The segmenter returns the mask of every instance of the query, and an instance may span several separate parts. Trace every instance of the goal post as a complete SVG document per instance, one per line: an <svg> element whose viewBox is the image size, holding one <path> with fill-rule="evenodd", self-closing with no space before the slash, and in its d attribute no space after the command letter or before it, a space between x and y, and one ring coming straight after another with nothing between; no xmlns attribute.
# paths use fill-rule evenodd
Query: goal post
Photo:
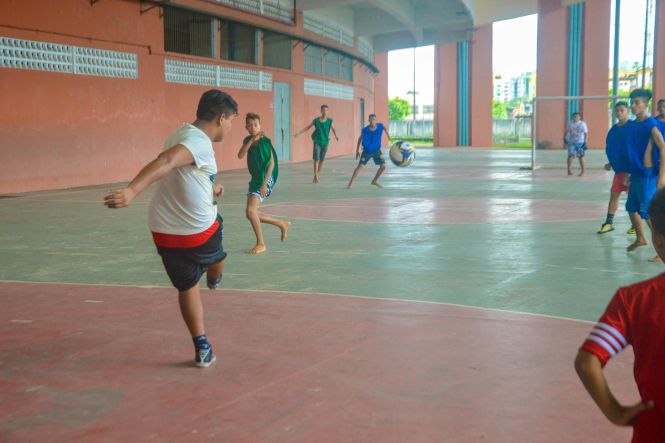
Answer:
<svg viewBox="0 0 665 443"><path fill-rule="evenodd" d="M611 124L614 105L617 101L623 100L627 100L628 96L615 95L611 96L535 96L533 100L532 135L531 158L531 162L530 166L521 168L522 169L534 171L540 167L537 162L537 150L539 142L538 135L538 109L548 102L559 101L566 103L573 101L578 101L582 102L587 100L592 101L605 101L607 104L607 130ZM564 128L570 117L567 111L564 114L564 122L556 122L556 124L563 123ZM565 135L561 132L561 139Z"/></svg>

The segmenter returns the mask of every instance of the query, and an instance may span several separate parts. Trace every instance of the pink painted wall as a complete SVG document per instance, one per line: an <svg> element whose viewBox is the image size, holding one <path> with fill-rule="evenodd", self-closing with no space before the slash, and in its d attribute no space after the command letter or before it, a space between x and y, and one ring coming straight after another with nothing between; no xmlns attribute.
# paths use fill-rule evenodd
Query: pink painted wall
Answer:
<svg viewBox="0 0 665 443"><path fill-rule="evenodd" d="M139 1L103 0L92 6L86 0L63 0L48 2L37 0L2 0L0 4L0 36L136 53L138 57L139 77L134 80L1 68L0 73L0 159L0 194L120 182L130 180L142 166L158 154L168 133L182 123L193 121L199 97L208 87L164 82L164 58L260 70L272 73L274 82L290 82L292 94L292 130L298 130L318 114L320 105L325 102L330 106L340 142L331 145L331 155L352 154L359 129L358 99L340 100L304 95L304 77L318 77L303 73L303 47L300 43L293 51L293 70L287 70L163 52L163 27L158 7L141 16ZM273 131L273 92L223 88L238 101L240 115L229 137L215 147L220 170L246 167L244 162L237 159L236 152L245 134L243 116L248 111L260 113L265 131L270 135ZM298 13L297 26L292 26L201 0L183 0L178 3L300 35L319 41L326 40L302 30L302 15ZM371 104L374 100L372 89L374 82L370 73L356 67L353 82L336 81L351 86ZM311 141L306 134L292 141L292 158L296 161L311 160Z"/></svg>
<svg viewBox="0 0 665 443"><path fill-rule="evenodd" d="M457 146L458 136L457 132L458 128L458 120L457 105L458 101L457 72L457 44L435 45L434 78L434 146L447 147L452 147Z"/></svg>
<svg viewBox="0 0 665 443"><path fill-rule="evenodd" d="M492 109L493 87L492 58L492 25L487 25L478 28L474 31L470 51L470 127L470 146L475 147L492 147Z"/></svg>
<svg viewBox="0 0 665 443"><path fill-rule="evenodd" d="M537 49L538 53L537 66L537 96L567 96L567 54L568 16L567 9L561 5L561 0L539 0ZM540 101L537 106L537 144L549 148L561 148L563 144L563 136L566 120L566 105L564 101ZM609 52L608 48L603 52Z"/></svg>
<svg viewBox="0 0 665 443"><path fill-rule="evenodd" d="M586 0L585 5L584 36L583 41L582 86L581 90L583 95L588 95L604 96L608 95L608 75L609 58L611 2L606 0ZM604 149L606 136L610 123L607 102L603 100L588 100L581 102L581 111L589 129L588 143L589 148L595 148Z"/></svg>

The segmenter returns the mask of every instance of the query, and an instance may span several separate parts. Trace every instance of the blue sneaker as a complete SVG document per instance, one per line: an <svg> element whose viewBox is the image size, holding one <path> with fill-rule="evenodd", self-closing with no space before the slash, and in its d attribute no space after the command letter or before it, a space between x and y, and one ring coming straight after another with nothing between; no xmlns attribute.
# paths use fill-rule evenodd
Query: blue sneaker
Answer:
<svg viewBox="0 0 665 443"><path fill-rule="evenodd" d="M195 358L195 365L198 367L205 368L210 366L216 359L216 357L211 346L206 348L202 348L196 349Z"/></svg>
<svg viewBox="0 0 665 443"><path fill-rule="evenodd" d="M216 279L211 281L208 277L207 280L207 285L208 289L213 290L218 289L221 284L223 274L219 274L221 275Z"/></svg>

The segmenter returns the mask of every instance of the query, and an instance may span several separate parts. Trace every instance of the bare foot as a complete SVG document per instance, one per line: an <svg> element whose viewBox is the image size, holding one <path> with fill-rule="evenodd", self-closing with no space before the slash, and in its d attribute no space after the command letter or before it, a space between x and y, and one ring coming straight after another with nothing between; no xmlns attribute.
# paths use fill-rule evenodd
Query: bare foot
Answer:
<svg viewBox="0 0 665 443"><path fill-rule="evenodd" d="M658 255L654 257L650 259L649 258L649 262L656 263L662 263L663 261Z"/></svg>
<svg viewBox="0 0 665 443"><path fill-rule="evenodd" d="M352 183L349 183L347 187L347 189L352 189Z"/></svg>
<svg viewBox="0 0 665 443"><path fill-rule="evenodd" d="M584 174L584 172L580 172L578 176L582 177Z"/></svg>
<svg viewBox="0 0 665 443"><path fill-rule="evenodd" d="M320 183L319 178L315 176L312 183Z"/></svg>
<svg viewBox="0 0 665 443"><path fill-rule="evenodd" d="M636 241L627 247L627 252L629 252L633 251L639 247L644 246L645 246L649 243L644 240L636 240Z"/></svg>
<svg viewBox="0 0 665 443"><path fill-rule="evenodd" d="M258 254L262 253L266 251L266 246L262 244L257 244L257 245L246 252L249 254Z"/></svg>
<svg viewBox="0 0 665 443"><path fill-rule="evenodd" d="M569 177L571 175L573 175L572 171L569 170L568 173Z"/></svg>
<svg viewBox="0 0 665 443"><path fill-rule="evenodd" d="M383 186L378 183L379 182L373 181L372 180L371 184L380 188L383 188Z"/></svg>
<svg viewBox="0 0 665 443"><path fill-rule="evenodd" d="M286 240L288 233L288 231L291 225L291 222L282 222L282 225L280 226L281 234L281 240L282 242Z"/></svg>

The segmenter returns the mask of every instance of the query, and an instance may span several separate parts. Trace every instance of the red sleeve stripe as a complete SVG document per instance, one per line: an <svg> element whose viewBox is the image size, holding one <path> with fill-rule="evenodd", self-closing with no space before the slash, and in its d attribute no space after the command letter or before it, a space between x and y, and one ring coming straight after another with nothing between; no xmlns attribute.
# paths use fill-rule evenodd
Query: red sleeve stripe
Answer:
<svg viewBox="0 0 665 443"><path fill-rule="evenodd" d="M618 352L602 338L592 334L587 337L587 341L591 341L596 343L598 344L604 349L612 356L616 355Z"/></svg>
<svg viewBox="0 0 665 443"><path fill-rule="evenodd" d="M627 341L621 333L615 328L606 323L604 323L600 322L596 324L595 328L598 328L603 329L609 333L621 343L623 347L627 346L628 342Z"/></svg>

